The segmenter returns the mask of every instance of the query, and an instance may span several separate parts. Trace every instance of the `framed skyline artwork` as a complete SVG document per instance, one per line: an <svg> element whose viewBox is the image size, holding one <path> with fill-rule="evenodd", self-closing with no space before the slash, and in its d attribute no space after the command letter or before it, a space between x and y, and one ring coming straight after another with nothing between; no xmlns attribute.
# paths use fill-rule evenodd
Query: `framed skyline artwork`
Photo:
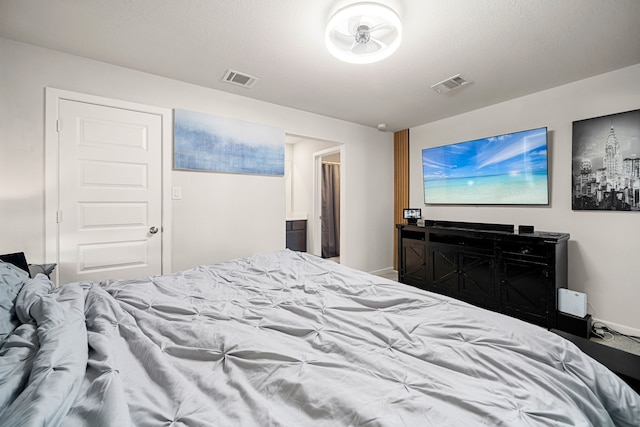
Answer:
<svg viewBox="0 0 640 427"><path fill-rule="evenodd" d="M174 109L174 170L182 170L261 175L284 176L284 130L280 128L180 109Z"/></svg>
<svg viewBox="0 0 640 427"><path fill-rule="evenodd" d="M640 211L640 109L631 111L588 119L573 122L572 137L572 210L634 211Z"/></svg>

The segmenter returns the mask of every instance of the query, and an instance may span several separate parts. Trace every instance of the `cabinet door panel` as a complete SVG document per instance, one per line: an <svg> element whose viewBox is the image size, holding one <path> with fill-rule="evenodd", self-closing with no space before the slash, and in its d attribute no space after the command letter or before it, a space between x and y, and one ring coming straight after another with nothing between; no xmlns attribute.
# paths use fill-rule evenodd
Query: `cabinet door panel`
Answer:
<svg viewBox="0 0 640 427"><path fill-rule="evenodd" d="M416 241L409 239L403 239L402 246L402 259L403 281L408 284L422 288L424 288L426 277L426 249L423 241Z"/></svg>
<svg viewBox="0 0 640 427"><path fill-rule="evenodd" d="M495 307L496 287L494 279L495 276L491 254L461 251L459 255L458 265L459 267L459 292L463 299L473 303L487 307Z"/></svg>
<svg viewBox="0 0 640 427"><path fill-rule="evenodd" d="M427 280L428 287L439 293L456 297L458 293L458 248L445 245L436 245L434 244L429 247L428 253L429 257L429 264Z"/></svg>
<svg viewBox="0 0 640 427"><path fill-rule="evenodd" d="M503 271L501 283L501 300L502 306L505 312L510 312L525 313L528 319L539 322L550 315L549 311L552 305L549 295L549 289L555 289L549 281L548 266L544 264L505 259L503 262Z"/></svg>

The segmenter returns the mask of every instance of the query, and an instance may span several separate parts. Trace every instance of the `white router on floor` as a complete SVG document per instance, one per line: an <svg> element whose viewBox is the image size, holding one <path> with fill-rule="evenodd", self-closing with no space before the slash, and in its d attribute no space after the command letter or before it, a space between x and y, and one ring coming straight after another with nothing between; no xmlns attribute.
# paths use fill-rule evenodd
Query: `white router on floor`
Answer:
<svg viewBox="0 0 640 427"><path fill-rule="evenodd" d="M560 288L558 291L558 310L564 313L573 315L582 318L587 315L587 294L575 291L564 288Z"/></svg>

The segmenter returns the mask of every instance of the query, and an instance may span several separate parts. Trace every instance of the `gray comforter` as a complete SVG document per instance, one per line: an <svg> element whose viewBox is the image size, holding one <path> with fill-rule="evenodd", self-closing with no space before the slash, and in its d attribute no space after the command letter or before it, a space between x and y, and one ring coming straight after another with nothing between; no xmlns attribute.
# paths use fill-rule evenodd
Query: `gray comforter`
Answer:
<svg viewBox="0 0 640 427"><path fill-rule="evenodd" d="M56 289L43 275L26 283L17 297L15 309L20 323L0 346L0 425L7 426L377 426L503 426L574 425L581 426L640 425L640 396L604 367L579 351L574 345L536 326L304 254L284 251L148 279L69 284Z"/></svg>

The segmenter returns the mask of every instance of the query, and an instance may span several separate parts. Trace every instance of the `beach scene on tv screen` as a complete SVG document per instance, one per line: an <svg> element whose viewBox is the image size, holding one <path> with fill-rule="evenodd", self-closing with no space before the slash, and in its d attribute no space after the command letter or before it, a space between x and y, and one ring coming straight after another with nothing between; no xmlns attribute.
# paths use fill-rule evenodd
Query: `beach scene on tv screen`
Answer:
<svg viewBox="0 0 640 427"><path fill-rule="evenodd" d="M424 199L426 204L485 204L508 205L548 205L548 193L547 128L539 128L443 146L424 149L422 153L424 188Z"/></svg>

